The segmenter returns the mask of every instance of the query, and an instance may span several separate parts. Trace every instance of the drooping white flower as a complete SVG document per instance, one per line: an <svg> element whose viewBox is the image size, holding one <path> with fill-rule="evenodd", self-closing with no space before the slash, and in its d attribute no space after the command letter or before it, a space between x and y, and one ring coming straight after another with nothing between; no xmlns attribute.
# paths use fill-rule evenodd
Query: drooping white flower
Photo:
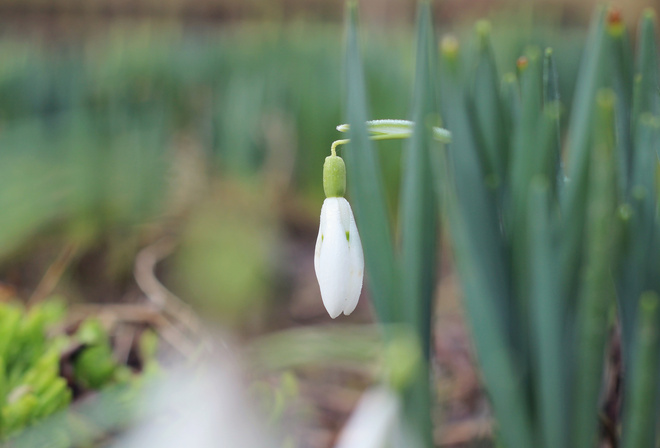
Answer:
<svg viewBox="0 0 660 448"><path fill-rule="evenodd" d="M323 185L326 198L322 206L319 232L315 249L314 264L324 306L333 319L342 313L350 315L356 307L362 287L364 268L364 260L360 238L351 208L344 196L346 188L346 169L343 159L337 156L333 146L331 155L326 157L323 168Z"/></svg>
<svg viewBox="0 0 660 448"><path fill-rule="evenodd" d="M325 199L321 212L320 228L316 243L314 262L315 269L324 305L330 316L334 319L343 312L346 316L351 314L357 305L363 283L364 263L363 252L359 235L350 205L344 197L330 197Z"/></svg>

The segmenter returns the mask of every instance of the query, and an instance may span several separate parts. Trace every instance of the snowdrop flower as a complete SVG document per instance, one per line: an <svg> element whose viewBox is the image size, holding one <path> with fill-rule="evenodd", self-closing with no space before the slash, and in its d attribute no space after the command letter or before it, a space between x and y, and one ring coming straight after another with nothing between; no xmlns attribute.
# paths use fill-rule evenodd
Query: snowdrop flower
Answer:
<svg viewBox="0 0 660 448"><path fill-rule="evenodd" d="M412 446L418 447L418 444L402 443L404 438L403 429L400 424L401 410L401 402L399 397L395 392L384 386L377 386L366 391L358 403L346 426L342 429L335 448L381 448L397 446L404 446L408 448Z"/></svg>
<svg viewBox="0 0 660 448"><path fill-rule="evenodd" d="M316 243L314 264L324 306L333 319L342 313L350 315L357 305L363 282L364 262L362 246L351 207L344 197L346 178L344 161L334 154L326 158L323 171L323 181L326 198L322 206L319 232Z"/></svg>

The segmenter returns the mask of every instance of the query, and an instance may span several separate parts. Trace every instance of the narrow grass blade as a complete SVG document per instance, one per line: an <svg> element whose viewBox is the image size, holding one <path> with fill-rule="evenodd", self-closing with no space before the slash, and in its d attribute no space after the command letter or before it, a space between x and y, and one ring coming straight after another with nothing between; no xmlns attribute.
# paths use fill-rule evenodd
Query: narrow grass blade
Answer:
<svg viewBox="0 0 660 448"><path fill-rule="evenodd" d="M346 113L347 121L350 126L349 136L351 140L343 154L346 161L348 176L348 191L355 210L357 224L361 230L360 234L364 250L367 274L375 308L380 320L385 323L397 321L400 315L398 307L401 300L399 291L398 272L395 262L391 231L385 199L382 175L378 155L374 150L367 131L366 124L368 114L367 109L366 90L357 34L357 10L355 4L350 4L348 8L348 19L346 61Z"/></svg>
<svg viewBox="0 0 660 448"><path fill-rule="evenodd" d="M535 159L541 159L540 155L547 145L538 139L539 119L542 108L542 78L540 52L537 47L526 49L526 65L521 68L521 92L522 106L520 120L515 130L512 155L510 161L510 206L507 210L509 242L511 249L512 283L515 310L516 344L519 359L526 372L532 366L528 319L529 314L531 278L527 247L528 241L528 226L527 209L531 179L535 174Z"/></svg>
<svg viewBox="0 0 660 448"><path fill-rule="evenodd" d="M451 172L449 157L444 155L435 166L437 175L443 183L443 210L448 220L452 236L453 250L463 290L463 301L475 344L480 367L499 425L499 434L504 446L508 448L528 448L535 445L533 441L531 413L526 401L524 381L508 341L507 331L499 318L498 302L494 300L491 273L481 265L480 261L484 253L483 248L471 233L464 215L464 210L459 207L458 196L454 185L456 174Z"/></svg>
<svg viewBox="0 0 660 448"><path fill-rule="evenodd" d="M504 115L506 126L506 130L511 136L518 123L521 113L521 109L520 88L517 77L514 73L510 72L504 75L501 86L501 93Z"/></svg>
<svg viewBox="0 0 660 448"><path fill-rule="evenodd" d="M553 105L560 104L561 100L559 86L559 82L555 60L553 54L553 50L547 47L544 53L543 68L543 94L544 108ZM553 153L555 154L556 174L556 185L554 189L558 196L563 189L565 181L564 165L561 150L562 141L561 138L561 121L557 119L556 124Z"/></svg>
<svg viewBox="0 0 660 448"><path fill-rule="evenodd" d="M553 186L549 192L553 201L556 201L559 195L558 188L561 188L558 179L563 177L563 171L558 161L560 157L560 144L558 130L560 126L562 108L560 102L553 102L545 105L538 124L538 129L537 133L538 137L537 142L538 147L534 152L531 163L531 170L533 176L543 175L546 179L553 181Z"/></svg>
<svg viewBox="0 0 660 448"><path fill-rule="evenodd" d="M538 127L542 106L542 87L541 62L538 48L529 48L526 53L528 62L521 75L521 97L522 101L521 118L515 132L511 165L512 224L514 233L527 227L526 218L526 209L528 198L529 184L534 174L534 161L540 150L538 142ZM520 235L515 241L524 241L524 235Z"/></svg>
<svg viewBox="0 0 660 448"><path fill-rule="evenodd" d="M521 117L515 132L513 147L513 153L511 157L511 192L513 200L513 214L524 213L527 203L529 183L533 175L532 166L535 152L538 151L537 144L537 134L539 119L542 108L542 65L539 48L531 47L526 50L527 65L521 72Z"/></svg>
<svg viewBox="0 0 660 448"><path fill-rule="evenodd" d="M636 73L639 78L639 88L633 106L633 116L636 124L638 118L644 113L651 113L657 116L660 112L660 87L658 73L658 59L656 43L655 20L656 20L654 10L646 10L643 15L640 26L639 45L636 64Z"/></svg>
<svg viewBox="0 0 660 448"><path fill-rule="evenodd" d="M603 80L605 53L605 39L602 8L597 13L592 21L589 37L583 53L584 55L577 83L573 106L573 114L569 123L570 131L568 138L569 173L572 185L586 170L590 144L590 135L592 127L592 117L594 113L594 100L596 92L602 86ZM577 189L574 185L571 190Z"/></svg>
<svg viewBox="0 0 660 448"><path fill-rule="evenodd" d="M500 427L502 440L507 448L526 448L534 446L530 414L525 395L526 385L523 369L516 361L513 349L515 313L512 307L507 257L500 231L500 224L493 190L486 180L474 137L472 117L469 113L457 42L453 40L443 40L440 72L441 105L448 129L452 131L452 140L445 155L436 159L436 176L442 183L444 210L450 224L454 251L464 293L464 302L477 350L478 358Z"/></svg>
<svg viewBox="0 0 660 448"><path fill-rule="evenodd" d="M615 158L614 116L615 96L612 90L603 90L598 93L594 134L595 142L592 154L588 195L586 227L585 262L578 303L577 351L574 382L574 402L572 418L573 430L572 446L576 448L593 446L596 442L596 434L598 418L598 397L601 386L605 348L607 340L610 310L614 303L615 293L611 271L616 259L619 237L617 211L618 206L617 193Z"/></svg>
<svg viewBox="0 0 660 448"><path fill-rule="evenodd" d="M567 440L567 416L565 411L568 396L566 390L566 355L563 350L563 303L557 283L557 254L552 222L556 222L552 212L551 201L552 193L546 176L535 178L531 186L529 198L528 216L530 240L529 245L529 262L531 266L531 307L530 320L532 332L536 388L535 392L539 409L539 429L544 448L565 447Z"/></svg>
<svg viewBox="0 0 660 448"><path fill-rule="evenodd" d="M430 151L433 140L432 133L432 126L437 119L431 55L435 48L430 13L429 2L421 2L418 23L416 75L412 105L412 121L419 124L414 127L412 136L404 152L404 169L402 177L402 193L400 209L400 220L402 267L402 291L404 298L405 314L410 324L418 330L420 339L425 346L424 353L429 353L431 308L435 279L435 262L437 246L437 214L430 163Z"/></svg>
<svg viewBox="0 0 660 448"><path fill-rule="evenodd" d="M560 257L560 280L563 290L562 296L568 298L574 297L577 289L579 266L582 255L582 241L584 232L585 218L584 211L587 197L589 156L591 144L592 119L595 110L594 101L596 92L602 85L606 64L604 27L603 22L603 12L601 8L592 21L589 38L586 45L575 92L571 116L567 143L568 159L567 173L569 179L562 197L563 224L562 229L562 245Z"/></svg>
<svg viewBox="0 0 660 448"><path fill-rule="evenodd" d="M639 298L643 291L651 287L649 280L658 274L653 270L658 267L652 250L649 250L649 242L653 241L657 221L656 210L657 199L656 186L657 149L660 144L660 119L644 113L640 118L635 138L636 146L634 157L629 202L632 211L626 225L628 235L625 251L620 262L621 268L617 285L620 316L622 324L622 335L624 350L625 365L630 366L630 355L634 346L633 342Z"/></svg>
<svg viewBox="0 0 660 448"><path fill-rule="evenodd" d="M508 279L505 249L500 232L500 224L493 185L488 183L476 145L472 116L469 112L462 70L459 63L459 51L457 42L444 39L442 45L442 55L440 67L440 92L442 116L452 133L452 143L447 146L448 167L456 184L452 187L457 196L457 206L464 217L464 225L468 226L467 232L475 241L476 246L481 248L482 256L476 261L488 276L491 289L489 295L497 304L497 318L501 320L510 336L513 323L509 320L512 315L511 304L512 299Z"/></svg>
<svg viewBox="0 0 660 448"><path fill-rule="evenodd" d="M412 103L411 120L416 123L409 143L405 148L404 154L400 211L401 253L401 286L405 319L417 333L425 357L430 357L432 307L435 279L438 213L430 162L430 152L433 141L433 125L437 120L433 54L436 50L429 1L420 2L417 26L415 82ZM431 392L427 366L419 375L405 397L406 415L424 447L433 447L433 435L430 413Z"/></svg>
<svg viewBox="0 0 660 448"><path fill-rule="evenodd" d="M543 65L543 100L544 104L552 103L560 101L561 97L560 96L559 83L556 65L552 48L547 48L544 52Z"/></svg>
<svg viewBox="0 0 660 448"><path fill-rule="evenodd" d="M479 146L483 148L485 163L485 171L488 176L495 176L495 182L502 184L506 176L508 139L507 138L505 117L499 90L500 79L498 74L490 38L490 24L485 21L481 21L476 24L477 46L477 56L471 95L471 100L478 132Z"/></svg>
<svg viewBox="0 0 660 448"><path fill-rule="evenodd" d="M657 325L660 321L659 299L656 293L645 293L640 300L637 337L637 344L631 373L633 378L631 382L630 399L626 407L624 427L622 448L650 447L655 445L655 419L658 393L659 355L658 356L660 330Z"/></svg>
<svg viewBox="0 0 660 448"><path fill-rule="evenodd" d="M622 21L620 11L612 8L608 12L606 19L606 28L610 57L609 61L609 68L612 86L617 96L616 111L615 109L618 166L619 166L618 175L621 193L628 193L630 173L632 161L631 114L633 91L633 69L632 50L625 25Z"/></svg>

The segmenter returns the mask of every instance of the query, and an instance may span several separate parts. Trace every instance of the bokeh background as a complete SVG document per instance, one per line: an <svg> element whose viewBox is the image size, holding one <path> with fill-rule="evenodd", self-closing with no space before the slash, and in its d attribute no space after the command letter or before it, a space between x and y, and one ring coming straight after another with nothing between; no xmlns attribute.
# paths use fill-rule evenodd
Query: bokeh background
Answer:
<svg viewBox="0 0 660 448"><path fill-rule="evenodd" d="M335 0L1 0L0 11L0 299L36 302L54 294L65 298L73 313L111 312L122 318L129 306L149 306L164 289L185 312L212 328L219 328L259 360L248 385L259 403L271 410L276 396L286 401L277 418L292 426L296 446L330 447L362 391L375 377L367 358L339 352L338 358L352 362L323 363L319 351L355 344L367 353L375 344L372 333L364 334L349 325L372 323L368 284L355 314L341 320L328 341L308 347L296 343L327 331L331 322L322 305L313 269L313 250L322 200L321 167L332 141L341 138L334 126L341 124L344 1ZM525 1L447 0L432 3L439 35L452 33L469 47L475 20L489 18L500 73L514 72L516 60L528 43L554 47L563 102L570 103L586 27L597 1ZM450 447L487 437L492 427L461 314L460 297L447 249L443 251L438 290L435 349L440 443ZM411 0L361 0L360 5L365 69L373 118L407 118L412 87L413 27L416 2ZM401 142L379 142L393 218L397 206ZM619 4L632 30L642 9L660 2L628 1ZM163 330L164 348L182 352L193 349Z"/></svg>

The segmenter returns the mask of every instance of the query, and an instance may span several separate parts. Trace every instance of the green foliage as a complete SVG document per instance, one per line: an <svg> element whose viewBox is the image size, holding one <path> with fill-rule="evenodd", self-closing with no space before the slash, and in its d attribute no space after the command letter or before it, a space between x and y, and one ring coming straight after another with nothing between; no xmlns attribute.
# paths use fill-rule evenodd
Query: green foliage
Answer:
<svg viewBox="0 0 660 448"><path fill-rule="evenodd" d="M268 296L267 286L271 275L269 262L274 252L273 211L268 202L270 198L263 195L262 185L238 182L228 182L190 216L181 236L181 246L174 259L174 269L173 279L177 293L186 298L208 317L216 318L227 325L239 325L259 315L257 311L263 307Z"/></svg>
<svg viewBox="0 0 660 448"><path fill-rule="evenodd" d="M65 304L51 299L25 310L21 305L11 303L0 303L0 440L12 439L24 429L68 407L73 398L73 389L98 389L113 384L135 385L139 376L114 361L109 335L100 322L92 317L83 321L74 335L49 336L56 326L61 326L66 314ZM72 356L75 374L72 384L61 374L62 353L72 346L81 346ZM152 334L145 332L140 344L145 347L145 364L152 362L156 344ZM61 446L69 446L63 438Z"/></svg>
<svg viewBox="0 0 660 448"><path fill-rule="evenodd" d="M453 36L442 40L440 64L436 65L427 3L421 2L413 109L415 132L404 152L399 245L392 244L377 156L367 138L365 123L368 117L363 74L357 48L354 15L349 22L347 58L347 113L352 144L346 150L349 190L360 226L369 230L364 239L365 259L378 317L385 322L400 320L414 327L423 345L431 341L428 325L436 233L431 202L438 199L449 231L477 353L498 423L498 443L508 448L597 446L605 355L616 309L619 313L622 331L625 387L621 434L614 436L628 446L651 446L657 438L655 424L659 408L657 296L660 292L660 226L658 219L659 78L654 15L646 12L641 23L636 66L626 29L617 11L597 11L584 50L566 128L562 130L559 66L554 50L528 46L515 71L500 77L491 42L491 27L483 21L477 24L475 42L465 53ZM418 399L423 375L410 386L408 416L424 445L431 446L421 425L429 403ZM440 149L430 146L423 128L433 121L437 88L444 125L451 133L451 143ZM436 199L429 188L434 184L441 194Z"/></svg>
<svg viewBox="0 0 660 448"><path fill-rule="evenodd" d="M319 198L322 193L314 167L321 165L335 132L326 125L340 121L339 36L334 26L314 26L314 31L271 25L255 29L249 25L225 35L192 33L184 35L166 27L114 28L106 38L93 39L83 47L72 44L46 48L35 45L20 45L10 38L0 39L0 206L13 212L0 215L0 260L30 245L34 235L48 234L89 244L108 234L140 234L148 224L170 211L170 201L181 189L171 174L172 166L180 161L180 154L195 150L212 163L213 171L249 177L273 170L284 170L278 176L291 176L294 187ZM397 44L371 42L369 56L388 62L368 71L372 91L379 99L375 107L379 116L398 115L397 105L407 93L393 87L406 82L410 76L406 66L390 62L384 55L402 51ZM398 155L387 155L390 167Z"/></svg>
<svg viewBox="0 0 660 448"><path fill-rule="evenodd" d="M81 323L73 337L75 341L83 344L83 348L75 357L73 361L74 373L75 379L78 385L86 389L99 389L109 384L119 371L119 366L113 355L110 338L102 323L97 319L93 318L89 318Z"/></svg>
<svg viewBox="0 0 660 448"><path fill-rule="evenodd" d="M652 423L644 423L639 406L655 416L658 380L647 380L657 358L648 347L655 343L648 335L659 322L646 317L648 328L638 350L633 336L639 300L644 291L656 291L660 273L653 248L657 243L656 156L650 148L656 140L656 119L650 116L657 93L657 63L640 56L636 86L633 90L632 53L624 27L613 14L600 12L595 16L587 42L566 133L566 154L561 155L559 84L553 50L547 50L543 59L537 47L528 49L516 75L504 75L501 90L478 95L484 85L500 85L489 59L488 27L477 25L476 67L459 64L455 42L443 46L440 78L442 111L453 140L436 168L445 194L445 210L464 291L466 305L485 382L490 392L503 446L587 447L596 445L602 376L612 313L618 302L624 337L624 357L636 356L636 364L626 361L626 385L634 392L643 387L646 399L634 398L626 402L623 431L624 440L652 440ZM647 13L643 19L640 53L655 59L653 21ZM509 141L494 133L508 128ZM643 378L643 386L629 378Z"/></svg>
<svg viewBox="0 0 660 448"><path fill-rule="evenodd" d="M0 304L0 327L3 331L0 335L0 413L0 435L4 438L30 424L53 413L69 404L72 394L64 378L59 375L59 352L63 347L63 340L57 338L51 339L47 338L47 329L63 317L64 307L55 301L32 307L28 313L17 304Z"/></svg>
<svg viewBox="0 0 660 448"><path fill-rule="evenodd" d="M434 146L433 127L439 124L435 88L435 44L429 4L423 1L419 9L416 45L416 72L410 117L416 124L404 152L399 213L400 239L396 245L389 221L379 157L368 138L367 123L368 113L366 88L357 36L357 13L355 5L349 8L346 66L346 111L350 139L345 152L348 175L348 191L355 208L356 219L367 232L362 232L366 268L378 316L384 323L404 323L413 331L424 356L424 363L414 363L410 369L413 380L403 391L408 422L414 433L414 441L429 447L433 442L430 414L430 385L427 364L430 351L432 306L435 281L435 264L437 248L437 201L431 170L431 151ZM392 377L399 385L403 379Z"/></svg>

